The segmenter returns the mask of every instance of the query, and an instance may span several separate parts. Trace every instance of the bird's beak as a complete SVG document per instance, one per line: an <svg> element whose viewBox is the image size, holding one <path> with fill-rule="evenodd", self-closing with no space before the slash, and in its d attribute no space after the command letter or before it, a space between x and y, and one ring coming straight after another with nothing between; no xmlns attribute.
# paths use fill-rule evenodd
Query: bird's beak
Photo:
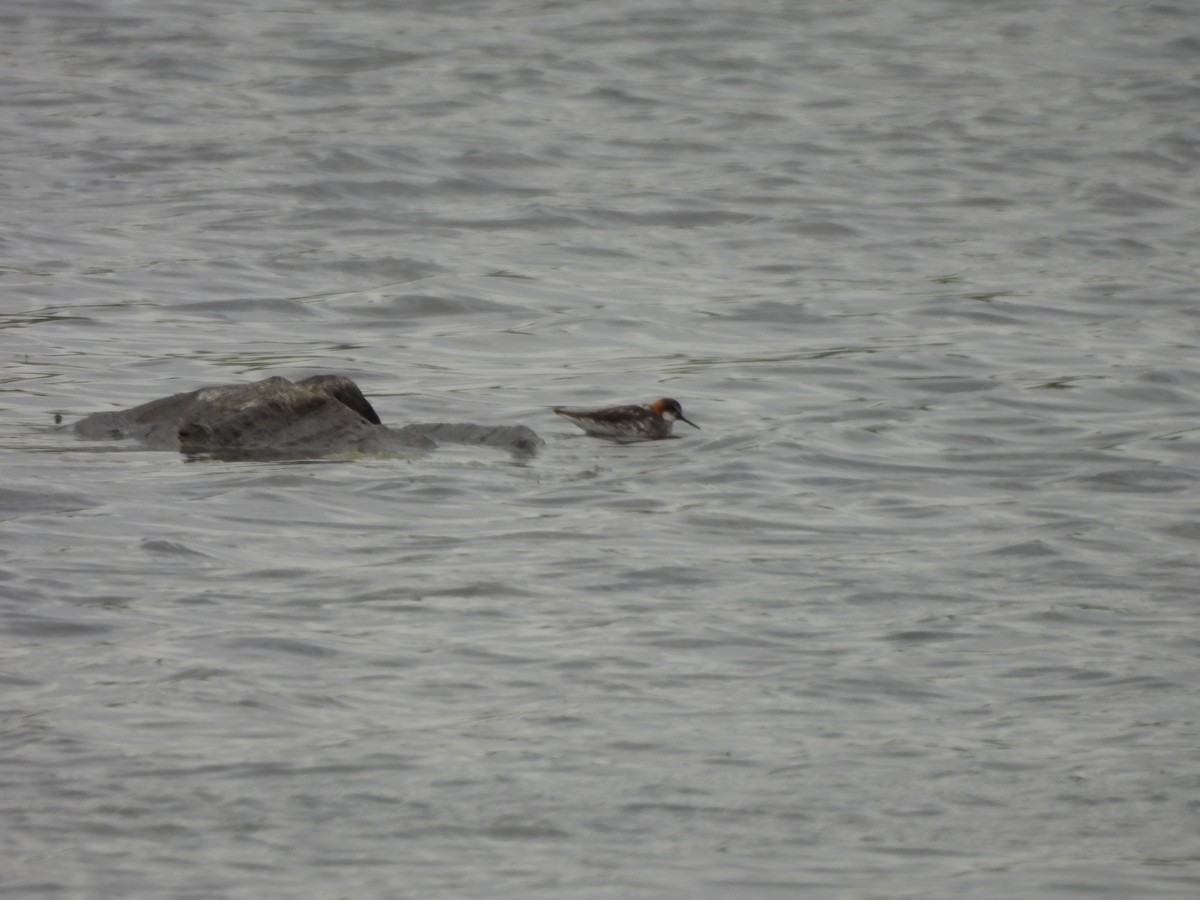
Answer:
<svg viewBox="0 0 1200 900"><path fill-rule="evenodd" d="M678 418L683 421L690 425L700 431L700 426L697 425L681 415Z"/></svg>

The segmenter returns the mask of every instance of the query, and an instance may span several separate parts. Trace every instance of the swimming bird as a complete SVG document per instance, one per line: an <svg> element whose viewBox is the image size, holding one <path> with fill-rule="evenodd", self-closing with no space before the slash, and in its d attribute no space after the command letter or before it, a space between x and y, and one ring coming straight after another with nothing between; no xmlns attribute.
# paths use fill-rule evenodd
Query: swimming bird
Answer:
<svg viewBox="0 0 1200 900"><path fill-rule="evenodd" d="M619 406L590 411L580 411L557 407L553 409L554 413L574 423L590 435L620 441L655 440L672 437L672 426L675 421L680 420L699 430L698 425L686 418L678 401L668 398L662 398L646 404Z"/></svg>

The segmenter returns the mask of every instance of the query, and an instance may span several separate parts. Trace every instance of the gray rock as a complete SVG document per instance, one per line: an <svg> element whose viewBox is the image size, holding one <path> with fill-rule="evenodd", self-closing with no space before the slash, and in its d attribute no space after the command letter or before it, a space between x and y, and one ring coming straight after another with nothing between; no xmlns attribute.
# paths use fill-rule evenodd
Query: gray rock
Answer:
<svg viewBox="0 0 1200 900"><path fill-rule="evenodd" d="M88 439L132 439L149 448L228 457L257 456L318 456L351 452L376 453L408 453L432 450L439 442L494 447L521 457L535 455L544 442L526 426L488 426L468 424L418 424L395 428L385 426L353 380L341 375L320 375L293 382L278 376L250 384L209 387L156 400L128 410L96 413L75 424L76 435Z"/></svg>

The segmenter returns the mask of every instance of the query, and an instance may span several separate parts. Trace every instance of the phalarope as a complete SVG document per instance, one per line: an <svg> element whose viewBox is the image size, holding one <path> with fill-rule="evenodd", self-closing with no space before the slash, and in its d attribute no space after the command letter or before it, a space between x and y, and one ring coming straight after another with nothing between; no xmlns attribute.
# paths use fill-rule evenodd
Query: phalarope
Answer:
<svg viewBox="0 0 1200 900"><path fill-rule="evenodd" d="M621 406L589 411L571 410L559 407L553 409L554 413L574 423L590 435L615 440L657 440L671 437L673 423L678 419L698 429L697 425L686 418L679 403L674 399L662 398L646 404Z"/></svg>

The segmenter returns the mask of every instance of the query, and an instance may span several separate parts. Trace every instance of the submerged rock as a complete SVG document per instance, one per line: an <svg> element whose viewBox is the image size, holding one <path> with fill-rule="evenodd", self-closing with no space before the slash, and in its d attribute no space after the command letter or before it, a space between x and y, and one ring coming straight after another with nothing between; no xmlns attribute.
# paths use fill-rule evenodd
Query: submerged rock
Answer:
<svg viewBox="0 0 1200 900"><path fill-rule="evenodd" d="M128 410L93 414L75 424L76 435L90 439L134 439L149 448L227 456L267 455L306 456L359 452L376 453L427 451L436 447L439 442L493 447L520 456L534 455L544 442L526 426L488 426L468 424L418 424L395 428L386 427L353 380L341 375L320 375L293 382L278 376L245 385L216 386L162 398Z"/></svg>

